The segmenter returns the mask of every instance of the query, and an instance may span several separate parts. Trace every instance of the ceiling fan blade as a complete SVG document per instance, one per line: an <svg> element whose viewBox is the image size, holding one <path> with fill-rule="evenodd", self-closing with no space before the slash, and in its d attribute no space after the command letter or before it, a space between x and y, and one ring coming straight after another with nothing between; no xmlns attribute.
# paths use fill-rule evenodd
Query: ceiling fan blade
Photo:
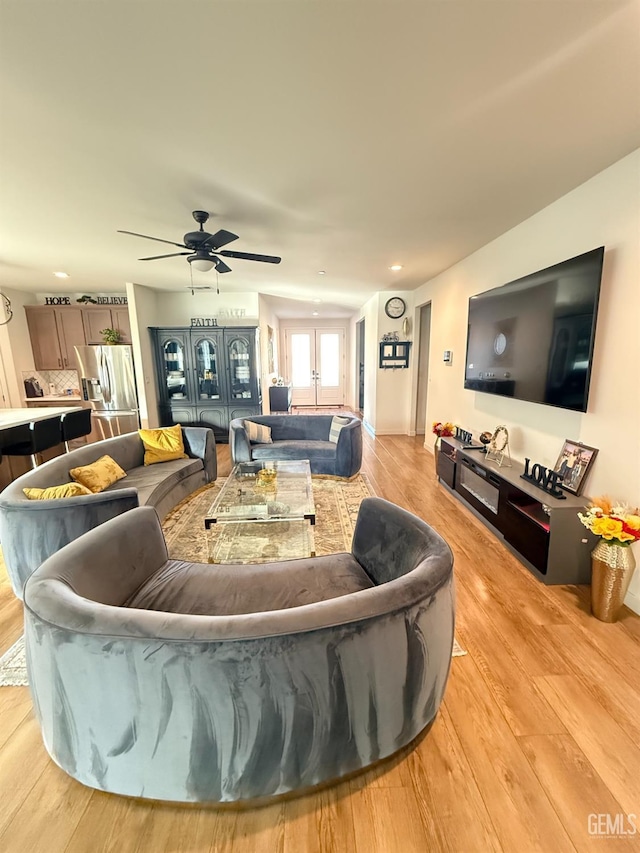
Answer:
<svg viewBox="0 0 640 853"><path fill-rule="evenodd" d="M218 254L228 257L242 259L257 261L275 264L279 264L281 261L281 257L267 255L248 253L231 250L221 250Z"/></svg>
<svg viewBox="0 0 640 853"><path fill-rule="evenodd" d="M213 250L215 250L239 238L238 236L224 229L222 229L211 235L201 244Z"/></svg>
<svg viewBox="0 0 640 853"><path fill-rule="evenodd" d="M165 258L171 257L182 256L191 254L190 250L185 252L175 253L165 254L167 255L154 256L143 258L137 260L143 261L147 261Z"/></svg>
<svg viewBox="0 0 640 853"><path fill-rule="evenodd" d="M165 243L183 248L189 248L183 243L178 243L173 241L169 241L159 238L152 237L147 235L143 235L136 232L127 231L123 230L118 230L117 233L129 234L130 235Z"/></svg>
<svg viewBox="0 0 640 853"><path fill-rule="evenodd" d="M221 274L231 272L231 269L222 259L218 258L216 262L215 268L217 272Z"/></svg>

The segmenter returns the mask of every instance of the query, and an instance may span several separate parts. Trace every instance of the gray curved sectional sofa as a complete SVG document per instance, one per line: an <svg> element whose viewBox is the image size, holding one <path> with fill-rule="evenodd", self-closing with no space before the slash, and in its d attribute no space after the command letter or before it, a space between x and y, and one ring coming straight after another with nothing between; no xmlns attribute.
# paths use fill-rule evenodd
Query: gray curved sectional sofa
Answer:
<svg viewBox="0 0 640 853"><path fill-rule="evenodd" d="M140 506L154 506L161 519L180 501L200 486L216 480L217 460L213 430L183 426L182 433L187 458L144 467L144 446L137 431L90 444L57 457L18 478L0 493L0 542L14 592L21 599L24 584L32 572L48 557L86 532L122 513ZM27 499L22 489L26 487L44 488L71 482L69 469L92 463L105 454L110 456L127 472L127 476L98 494L45 501Z"/></svg>
<svg viewBox="0 0 640 853"><path fill-rule="evenodd" d="M337 476L343 478L350 478L360 471L362 456L362 422L353 414L340 412L340 416L348 418L350 422L341 428L336 444L329 440L333 415L310 415L294 414L253 416L247 420L267 426L271 429L272 443L250 443L242 417L230 421L229 440L233 463L255 460L265 461L309 459L311 473Z"/></svg>
<svg viewBox="0 0 640 853"><path fill-rule="evenodd" d="M254 566L215 566L170 560L155 511L143 507L104 523L59 551L32 574L25 586L25 629L30 685L46 749L60 767L83 784L119 795L188 802L232 802L299 790L364 768L404 747L435 718L448 680L454 632L454 593L451 551L442 538L420 519L380 498L367 498L360 507L351 553Z"/></svg>

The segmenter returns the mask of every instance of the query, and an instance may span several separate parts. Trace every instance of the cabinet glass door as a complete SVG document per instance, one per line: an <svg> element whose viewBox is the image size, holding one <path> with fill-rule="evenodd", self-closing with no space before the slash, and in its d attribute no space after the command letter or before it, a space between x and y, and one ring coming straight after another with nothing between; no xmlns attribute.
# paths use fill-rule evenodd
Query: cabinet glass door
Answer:
<svg viewBox="0 0 640 853"><path fill-rule="evenodd" d="M185 360L185 351L182 342L171 338L163 343L163 348L165 371L165 378L167 389L167 393L170 400L178 400L187 398L188 395L186 383Z"/></svg>
<svg viewBox="0 0 640 853"><path fill-rule="evenodd" d="M227 340L227 351L228 357L230 402L242 399L249 400L253 398L251 376L251 343L247 338L238 336Z"/></svg>
<svg viewBox="0 0 640 853"><path fill-rule="evenodd" d="M195 344L195 362L197 382L197 391L201 400L209 399L220 400L221 396L220 388L218 344L215 339L208 337L197 340Z"/></svg>

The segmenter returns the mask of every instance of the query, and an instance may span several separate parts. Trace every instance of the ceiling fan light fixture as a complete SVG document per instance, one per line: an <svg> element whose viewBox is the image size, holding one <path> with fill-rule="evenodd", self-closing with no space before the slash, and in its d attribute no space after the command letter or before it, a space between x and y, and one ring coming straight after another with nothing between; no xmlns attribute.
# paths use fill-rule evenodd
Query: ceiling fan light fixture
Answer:
<svg viewBox="0 0 640 853"><path fill-rule="evenodd" d="M192 267L199 271L206 272L211 270L215 265L215 261L209 258L194 256L189 256L188 260Z"/></svg>

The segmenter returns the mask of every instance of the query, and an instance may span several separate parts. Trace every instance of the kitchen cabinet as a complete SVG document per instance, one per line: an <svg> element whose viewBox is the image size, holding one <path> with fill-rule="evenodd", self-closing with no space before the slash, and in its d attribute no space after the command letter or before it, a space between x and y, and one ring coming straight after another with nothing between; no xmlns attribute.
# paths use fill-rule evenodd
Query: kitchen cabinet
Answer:
<svg viewBox="0 0 640 853"><path fill-rule="evenodd" d="M121 344L131 344L131 335L128 308L111 308L103 306L82 309L85 329L86 345L99 345L104 343L101 331L107 328L117 329L121 334Z"/></svg>
<svg viewBox="0 0 640 853"><path fill-rule="evenodd" d="M51 306L25 306L26 316L36 370L60 370L69 369L78 370L79 366L76 361L74 347L104 343L100 331L106 328L116 328L121 332L123 344L131 344L131 335L128 308L100 306L93 307Z"/></svg>
<svg viewBox="0 0 640 853"><path fill-rule="evenodd" d="M160 422L164 426L180 423L206 426L212 428L218 441L228 441L229 421L235 417L248 417L261 413L262 407L258 358L258 329L254 327L237 327L193 328L151 328L155 351Z"/></svg>
<svg viewBox="0 0 640 853"><path fill-rule="evenodd" d="M36 370L78 369L74 347L86 344L82 308L54 308L50 306L24 306L29 330Z"/></svg>

